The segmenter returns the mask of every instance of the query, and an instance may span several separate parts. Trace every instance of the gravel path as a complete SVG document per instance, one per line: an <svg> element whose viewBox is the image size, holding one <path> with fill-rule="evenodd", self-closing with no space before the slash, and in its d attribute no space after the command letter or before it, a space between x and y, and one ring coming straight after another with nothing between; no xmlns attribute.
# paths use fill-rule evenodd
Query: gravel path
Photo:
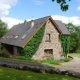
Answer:
<svg viewBox="0 0 80 80"><path fill-rule="evenodd" d="M62 63L62 66L56 66L59 68L68 70L72 70L78 72L80 72L80 58L76 57L74 57L72 58L74 59L69 62Z"/></svg>
<svg viewBox="0 0 80 80"><path fill-rule="evenodd" d="M73 60L72 60L69 62L63 63L64 66L67 67L80 68L80 58L76 57L74 57Z"/></svg>

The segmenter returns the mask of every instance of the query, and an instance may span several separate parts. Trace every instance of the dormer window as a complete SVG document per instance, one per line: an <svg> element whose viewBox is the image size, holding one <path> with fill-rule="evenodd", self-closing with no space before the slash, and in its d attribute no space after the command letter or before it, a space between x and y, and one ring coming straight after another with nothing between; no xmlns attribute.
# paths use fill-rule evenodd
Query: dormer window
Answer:
<svg viewBox="0 0 80 80"><path fill-rule="evenodd" d="M50 33L47 33L46 36L46 40L44 41L48 42L51 42L51 37Z"/></svg>
<svg viewBox="0 0 80 80"><path fill-rule="evenodd" d="M4 39L6 37L3 36L2 38Z"/></svg>
<svg viewBox="0 0 80 80"><path fill-rule="evenodd" d="M8 38L9 38L9 36L5 37Z"/></svg>
<svg viewBox="0 0 80 80"><path fill-rule="evenodd" d="M13 38L17 39L19 36L18 35Z"/></svg>
<svg viewBox="0 0 80 80"><path fill-rule="evenodd" d="M15 38L16 39L20 36L16 35L12 35L12 36L1 37L4 38L8 39Z"/></svg>
<svg viewBox="0 0 80 80"><path fill-rule="evenodd" d="M22 37L23 40L26 36L26 35L25 33Z"/></svg>

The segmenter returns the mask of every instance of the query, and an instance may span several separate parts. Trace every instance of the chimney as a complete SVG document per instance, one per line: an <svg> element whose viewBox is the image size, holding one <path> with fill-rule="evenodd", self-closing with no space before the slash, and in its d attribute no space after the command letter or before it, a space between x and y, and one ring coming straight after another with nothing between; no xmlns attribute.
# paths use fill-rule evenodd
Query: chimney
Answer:
<svg viewBox="0 0 80 80"><path fill-rule="evenodd" d="M34 25L34 20L31 20L31 29Z"/></svg>
<svg viewBox="0 0 80 80"><path fill-rule="evenodd" d="M27 23L26 19L24 22L25 26Z"/></svg>

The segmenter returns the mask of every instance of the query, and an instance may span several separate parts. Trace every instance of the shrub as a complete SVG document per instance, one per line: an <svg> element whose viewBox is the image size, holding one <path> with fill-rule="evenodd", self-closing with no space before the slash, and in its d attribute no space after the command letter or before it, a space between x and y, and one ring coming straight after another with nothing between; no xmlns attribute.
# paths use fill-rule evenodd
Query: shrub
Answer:
<svg viewBox="0 0 80 80"><path fill-rule="evenodd" d="M68 57L66 60L66 58L62 61L67 62L71 61L70 60Z"/></svg>
<svg viewBox="0 0 80 80"><path fill-rule="evenodd" d="M52 58L47 58L49 59L41 60L42 63L52 64L57 65L61 64L59 62L59 60L55 60Z"/></svg>
<svg viewBox="0 0 80 80"><path fill-rule="evenodd" d="M63 58L59 61L64 62L68 62L74 58L70 56L67 57L69 58Z"/></svg>
<svg viewBox="0 0 80 80"><path fill-rule="evenodd" d="M0 56L3 57L9 58L9 55L7 50L6 49L2 49L1 51L0 49Z"/></svg>

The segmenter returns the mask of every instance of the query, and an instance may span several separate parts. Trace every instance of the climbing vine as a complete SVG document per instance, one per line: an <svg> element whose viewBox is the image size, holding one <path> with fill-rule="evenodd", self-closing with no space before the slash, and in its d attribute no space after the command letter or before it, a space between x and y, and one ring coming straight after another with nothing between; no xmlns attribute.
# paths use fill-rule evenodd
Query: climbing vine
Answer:
<svg viewBox="0 0 80 80"><path fill-rule="evenodd" d="M60 39L62 43L63 50L64 54L64 57L68 58L67 57L68 52L69 54L69 49L70 45L69 47L70 43L70 39L69 41L70 36L66 35L60 35Z"/></svg>
<svg viewBox="0 0 80 80"><path fill-rule="evenodd" d="M26 57L30 58L34 55L38 48L40 43L41 43L44 33L45 29L45 25L47 24L43 25L40 29L32 38L27 44L24 48L24 49L21 50L21 55L25 56Z"/></svg>

